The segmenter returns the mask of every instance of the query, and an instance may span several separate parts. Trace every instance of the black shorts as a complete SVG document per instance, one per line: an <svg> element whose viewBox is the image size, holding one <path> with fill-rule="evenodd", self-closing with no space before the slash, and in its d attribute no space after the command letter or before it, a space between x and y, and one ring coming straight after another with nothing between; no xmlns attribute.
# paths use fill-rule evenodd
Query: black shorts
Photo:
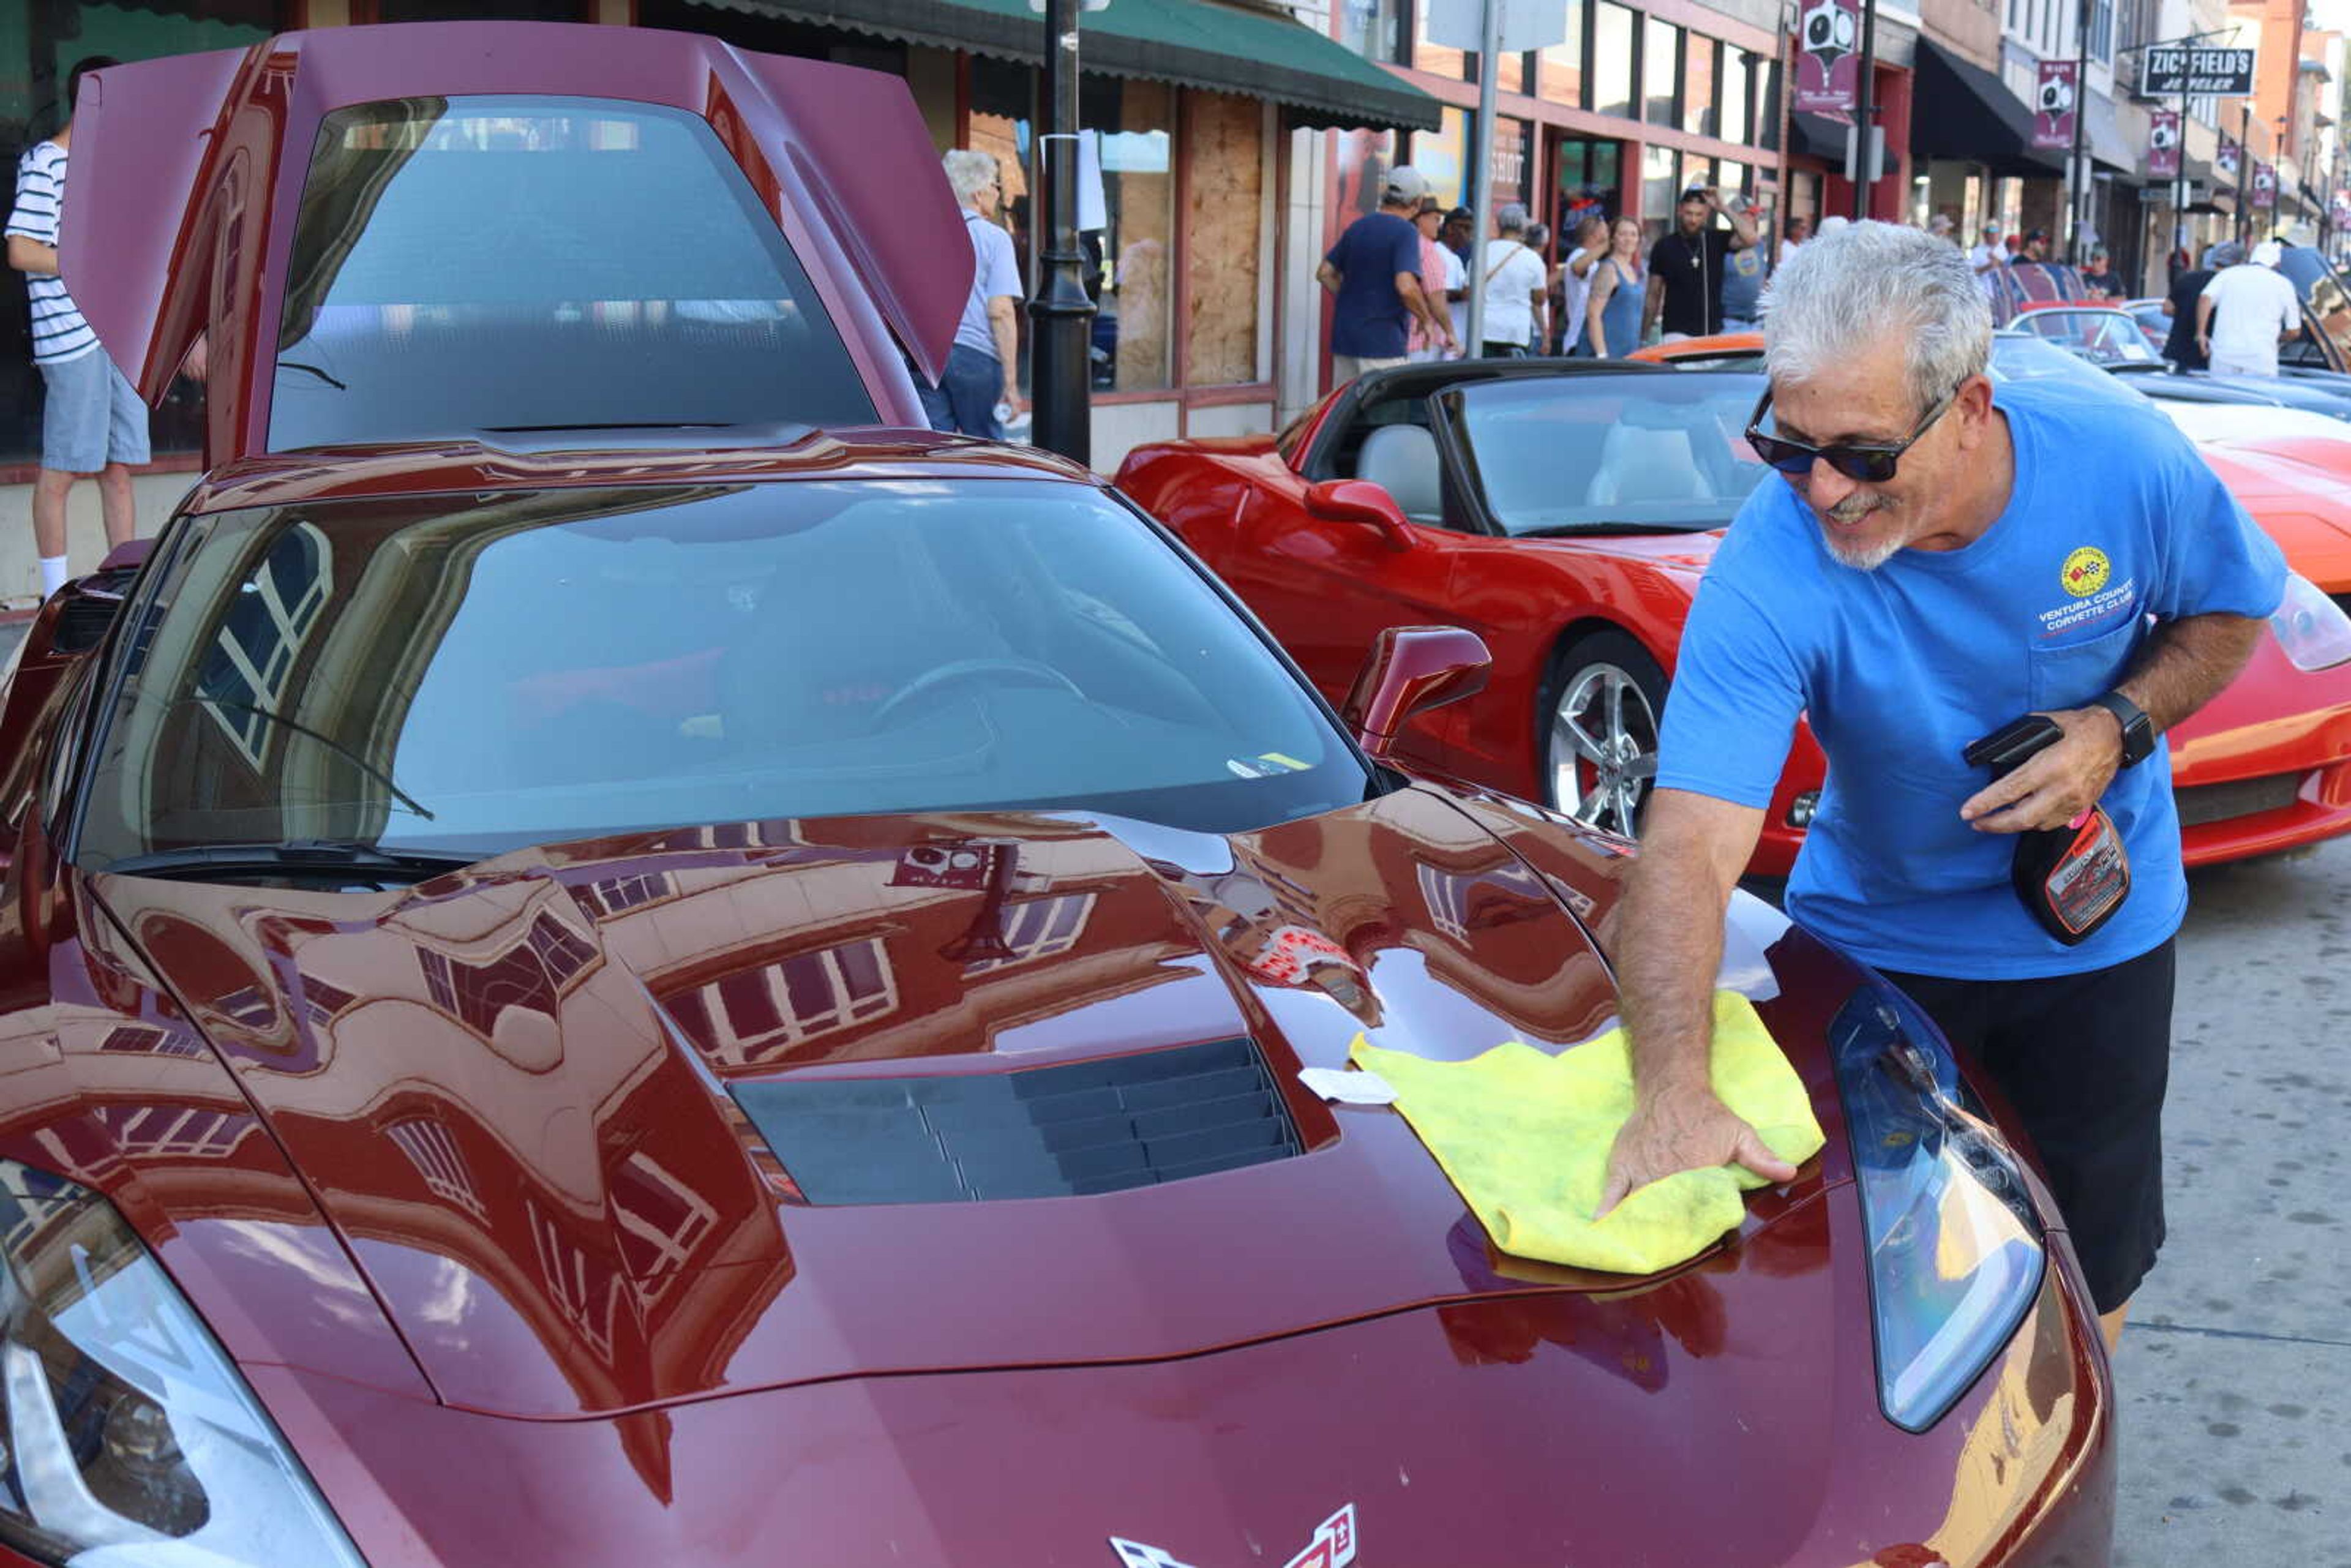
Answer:
<svg viewBox="0 0 2351 1568"><path fill-rule="evenodd" d="M1889 973L1885 977L1909 995L1938 1023L1952 1044L2006 1099L2035 1150L2101 1314L2127 1301L2151 1267L2165 1237L2159 1122L2167 1083L2175 979L2175 949L2168 940L2146 955L2105 968L2074 975L2018 980L1962 979Z"/></svg>

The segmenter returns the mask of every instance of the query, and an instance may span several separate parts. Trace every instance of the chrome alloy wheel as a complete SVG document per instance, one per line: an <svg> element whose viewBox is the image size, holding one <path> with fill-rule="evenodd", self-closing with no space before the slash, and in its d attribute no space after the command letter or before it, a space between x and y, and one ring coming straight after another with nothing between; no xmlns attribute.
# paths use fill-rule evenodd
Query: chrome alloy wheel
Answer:
<svg viewBox="0 0 2351 1568"><path fill-rule="evenodd" d="M1613 663L1598 662L1582 666L1564 689L1551 720L1550 755L1553 804L1583 823L1629 837L1637 835L1641 810L1656 775L1657 764L1657 716L1635 677Z"/></svg>

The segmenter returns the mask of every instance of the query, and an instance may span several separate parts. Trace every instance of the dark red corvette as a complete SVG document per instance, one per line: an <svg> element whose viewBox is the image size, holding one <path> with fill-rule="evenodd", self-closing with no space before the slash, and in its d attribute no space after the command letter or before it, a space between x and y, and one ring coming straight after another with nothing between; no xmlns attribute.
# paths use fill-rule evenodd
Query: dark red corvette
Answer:
<svg viewBox="0 0 2351 1568"><path fill-rule="evenodd" d="M288 37L247 56L110 71L77 133L75 202L185 212L181 256L106 252L68 219L68 279L148 387L210 332L216 465L144 556L76 584L44 609L0 699L8 818L0 1038L0 1561L100 1568L996 1564L2102 1564L2111 1528L2111 1391L2077 1274L2038 1188L1907 1004L1756 904L1733 912L1734 969L1815 1097L1827 1148L1699 1260L1653 1279L1583 1274L1499 1258L1400 1118L1315 1100L1299 1071L1342 1064L1355 1035L1440 1057L1589 1037L1615 1009L1604 932L1623 862L1616 843L1475 788L1400 773L1384 754L1416 708L1476 689L1484 651L1455 632L1385 639L1341 722L1196 560L1096 480L1060 464L915 433L900 350L934 363L954 319L920 283L929 218L856 248L831 216L861 180L899 208L935 164L903 90L878 78L634 32L462 26ZM612 255L597 226L648 200L691 227L693 254ZM815 126L856 123L857 176ZM807 379L763 382L780 344Z"/></svg>

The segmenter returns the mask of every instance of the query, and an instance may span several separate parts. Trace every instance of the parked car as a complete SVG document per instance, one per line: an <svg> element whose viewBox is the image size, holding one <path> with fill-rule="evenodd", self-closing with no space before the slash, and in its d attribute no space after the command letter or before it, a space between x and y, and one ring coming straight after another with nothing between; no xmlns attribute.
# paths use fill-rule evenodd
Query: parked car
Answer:
<svg viewBox="0 0 2351 1568"><path fill-rule="evenodd" d="M2299 410L2338 422L2351 422L2351 376L2315 369L2285 370L2276 376L2175 371L2148 342L2138 320L2124 309L2100 307L2053 306L2019 314L2011 329L2044 340L2101 369L2133 379L2133 384L2147 395L2167 402L2216 403ZM2247 415L2247 433L2276 427L2263 424L2260 416ZM2333 433L2351 440L2351 431Z"/></svg>
<svg viewBox="0 0 2351 1568"><path fill-rule="evenodd" d="M1351 663L1384 627L1441 621L1477 631L1496 659L1486 690L1414 737L1423 765L1543 802L1579 820L1626 834L1635 831L1656 766L1657 730L1689 601L1724 528L1766 474L1742 439L1758 392L1756 351L1720 339L1677 344L1690 368L1602 361L1464 362L1373 372L1339 390L1274 439L1171 442L1137 448L1120 472L1120 486L1182 535L1267 622L1325 692L1343 689ZM2326 592L2351 593L2351 490L2310 465L2207 453L2234 493L2282 539L2298 570L2324 572L2325 591L2300 578L2242 677L2171 736L2175 788L2190 865L2266 853L2351 831L2351 622ZM1769 877L1792 868L1826 772L1818 747L1801 725L1750 867ZM2128 388L2031 339L2006 336L2122 402L2137 401Z"/></svg>
<svg viewBox="0 0 2351 1568"><path fill-rule="evenodd" d="M1689 1264L1647 1278L1580 1272L1501 1257L1393 1110L1326 1105L1301 1080L1363 1039L1440 1058L1590 1038L1619 1008L1604 937L1626 846L1477 785L1415 775L1395 748L1421 712L1476 691L1489 658L1459 630L1395 627L1335 712L1191 554L1094 476L1055 459L914 431L899 350L936 362L965 249L913 101L893 79L641 29L470 25L353 28L100 73L78 114L65 275L144 383L209 331L215 463L159 533L47 604L0 689L7 825L0 1056L0 1563L235 1568L1090 1563L1666 1562L2103 1563L2111 1538L2113 1393L2085 1288L2043 1191L1932 1029L1898 994L1749 899L1733 906L1740 979L1809 1091L1829 1145Z"/></svg>

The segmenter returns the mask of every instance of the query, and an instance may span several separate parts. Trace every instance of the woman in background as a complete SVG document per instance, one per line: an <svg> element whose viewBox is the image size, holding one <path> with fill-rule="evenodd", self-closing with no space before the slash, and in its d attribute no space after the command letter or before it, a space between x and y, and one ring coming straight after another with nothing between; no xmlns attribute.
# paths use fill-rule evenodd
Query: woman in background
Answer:
<svg viewBox="0 0 2351 1568"><path fill-rule="evenodd" d="M1620 215L1612 229L1609 253L1593 266L1590 295L1586 304L1583 334L1576 352L1596 358L1623 358L1638 347L1647 277L1642 260L1642 228L1636 218Z"/></svg>

